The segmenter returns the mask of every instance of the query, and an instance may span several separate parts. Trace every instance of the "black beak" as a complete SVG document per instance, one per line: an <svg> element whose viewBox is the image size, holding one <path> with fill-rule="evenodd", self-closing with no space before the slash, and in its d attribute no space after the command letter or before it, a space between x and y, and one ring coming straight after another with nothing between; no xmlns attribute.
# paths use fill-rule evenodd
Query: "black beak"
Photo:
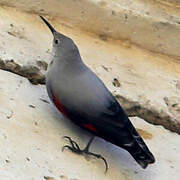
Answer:
<svg viewBox="0 0 180 180"><path fill-rule="evenodd" d="M49 28L51 31L53 35L54 35L54 34L56 31L46 19L41 16L40 17Z"/></svg>

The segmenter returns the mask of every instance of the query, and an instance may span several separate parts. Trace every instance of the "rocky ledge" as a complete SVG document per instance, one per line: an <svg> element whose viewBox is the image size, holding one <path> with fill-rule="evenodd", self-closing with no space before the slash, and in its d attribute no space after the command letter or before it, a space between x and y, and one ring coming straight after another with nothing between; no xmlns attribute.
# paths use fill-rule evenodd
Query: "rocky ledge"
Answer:
<svg viewBox="0 0 180 180"><path fill-rule="evenodd" d="M169 130L180 133L180 117L180 66L179 62L172 58L161 55L154 54L150 52L140 49L135 46L131 45L127 42L119 42L90 34L84 32L54 21L50 20L57 30L59 30L73 39L78 45L80 51L85 63L100 77L118 100L130 116L137 116L144 119L150 123L162 125ZM28 78L33 84L45 84L45 77L44 77L51 54L51 50L52 36L49 30L37 15L23 13L14 9L2 7L0 13L2 22L1 27L1 34L0 38L1 42L0 64L0 68Z"/></svg>
<svg viewBox="0 0 180 180"><path fill-rule="evenodd" d="M180 147L179 135L166 130L161 126L154 126L137 117L131 118L132 122L152 151L156 158L156 163L143 170L126 151L111 144L99 138L96 138L91 148L91 151L98 153L105 157L108 162L109 168L108 172L104 174L105 167L102 161L91 157L85 157L74 154L68 150L63 152L61 150L62 146L69 143L62 138L65 135L72 137L81 147L85 146L89 139L90 135L77 127L68 120L61 116L50 102L44 85L32 85L27 79L9 72L0 70L0 85L1 83L0 96L1 101L0 110L0 139L1 159L0 164L1 168L0 177L1 180L12 180L16 179L21 180L30 180L34 179L43 180L97 180L101 179L108 180L127 180L131 179L156 180L162 179L167 180L171 179L176 180L180 173L179 169Z"/></svg>
<svg viewBox="0 0 180 180"><path fill-rule="evenodd" d="M1 135L1 163L2 171L0 174L0 179L4 180L15 179L25 179L66 180L98 179L114 179L120 180L137 179L150 180L169 179L176 180L180 176L178 167L179 163L179 141L180 127L180 65L177 59L145 50L146 47L140 48L134 45L130 39L119 40L119 39L98 31L96 33L90 32L83 28L77 28L78 22L71 23L73 18L69 21L59 16L58 17L48 12L41 13L47 16L46 17L57 30L72 38L78 46L84 62L99 76L117 99L126 111L137 129L143 137L156 157L156 163L144 170L139 167L125 151L97 138L92 148L93 151L100 153L107 158L110 167L108 174L104 175L104 168L102 162L92 158L85 159L69 152L61 153L61 147L66 143L61 137L65 135L69 135L84 146L89 139L89 135L72 124L58 113L49 101L44 85L45 81L45 75L51 55L51 48L52 36L49 30L40 19L38 15L39 10L35 11L28 9L23 9L24 6L17 5L18 9L6 6L9 5L13 6L14 1L4 1L0 0L0 18L0 91L1 103L0 107ZM175 28L165 28L168 33L176 31L179 27L176 22ZM170 49L165 48L164 43L161 48L167 55ZM165 24L161 23L158 33L164 30ZM107 6L101 1L101 5L107 10ZM172 52L177 52L178 43ZM163 39L160 35L159 40ZM17 0L18 3L23 1ZM162 4L162 1L157 2ZM131 11L128 12L132 15Z"/></svg>

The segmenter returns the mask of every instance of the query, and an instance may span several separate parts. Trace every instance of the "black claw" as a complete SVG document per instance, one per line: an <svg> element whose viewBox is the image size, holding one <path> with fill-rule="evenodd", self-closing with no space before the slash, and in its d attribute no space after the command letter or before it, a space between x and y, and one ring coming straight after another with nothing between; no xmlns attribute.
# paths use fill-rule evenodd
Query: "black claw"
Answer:
<svg viewBox="0 0 180 180"><path fill-rule="evenodd" d="M104 161L105 165L105 175L107 173L108 169L108 164L105 158L103 157L99 158L102 159Z"/></svg>
<svg viewBox="0 0 180 180"><path fill-rule="evenodd" d="M92 137L86 147L82 150L80 148L78 144L69 137L68 136L64 136L63 138L68 139L71 145L72 146L66 145L62 147L62 153L66 147L67 148L73 152L79 154L84 154L91 155L95 157L104 161L105 167L105 173L107 172L108 168L108 164L105 158L99 154L97 154L89 152L89 147L91 143L93 140L93 139Z"/></svg>
<svg viewBox="0 0 180 180"><path fill-rule="evenodd" d="M62 147L62 153L66 147L67 148L70 149L71 147L67 145L66 145Z"/></svg>
<svg viewBox="0 0 180 180"><path fill-rule="evenodd" d="M66 147L67 148L73 152L76 153L78 153L78 150L70 146L66 145L62 147L62 153Z"/></svg>
<svg viewBox="0 0 180 180"><path fill-rule="evenodd" d="M71 139L70 137L66 136L62 137L65 139L68 139L72 147L75 148L74 144Z"/></svg>
<svg viewBox="0 0 180 180"><path fill-rule="evenodd" d="M80 150L80 148L78 144L69 137L67 136L62 137L65 139L68 139L74 149L76 149Z"/></svg>
<svg viewBox="0 0 180 180"><path fill-rule="evenodd" d="M95 157L104 161L105 165L105 174L107 172L108 168L108 164L105 158L99 154L95 154L90 152L86 153Z"/></svg>

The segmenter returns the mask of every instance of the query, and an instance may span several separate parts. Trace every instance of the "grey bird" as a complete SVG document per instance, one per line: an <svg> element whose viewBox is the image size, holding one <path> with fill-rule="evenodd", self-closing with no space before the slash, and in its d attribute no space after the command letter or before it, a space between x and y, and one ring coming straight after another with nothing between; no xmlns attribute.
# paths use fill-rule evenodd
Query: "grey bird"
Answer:
<svg viewBox="0 0 180 180"><path fill-rule="evenodd" d="M78 48L72 39L56 31L44 17L40 16L41 18L50 29L54 37L53 41L52 60L49 65L46 77L46 85L48 94L51 100L62 114L67 117L78 126L88 131L94 135L102 138L109 142L122 148L128 151L136 161L142 168L146 168L150 164L155 162L155 158L146 145L130 121L128 117L120 105L103 83L83 62L79 52ZM65 136L69 141L71 145L65 145L62 149L67 148L76 153L80 154L84 154L84 153L92 155L102 159L105 163L107 172L107 161L100 155L89 152L89 147L93 140L93 136L90 140L85 149L81 150L77 143L69 137Z"/></svg>

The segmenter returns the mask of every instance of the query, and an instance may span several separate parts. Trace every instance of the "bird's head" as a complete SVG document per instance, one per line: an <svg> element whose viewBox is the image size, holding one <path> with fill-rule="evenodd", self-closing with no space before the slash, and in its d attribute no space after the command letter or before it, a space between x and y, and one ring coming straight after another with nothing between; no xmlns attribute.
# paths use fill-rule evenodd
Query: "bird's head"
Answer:
<svg viewBox="0 0 180 180"><path fill-rule="evenodd" d="M53 51L53 56L58 58L61 59L63 58L67 60L68 61L73 61L76 56L76 60L78 55L80 57L78 48L77 47L71 38L68 37L56 31L52 26L46 19L41 16L40 16L41 18L47 26L48 26L52 33L54 38L53 39L53 48L52 53Z"/></svg>

